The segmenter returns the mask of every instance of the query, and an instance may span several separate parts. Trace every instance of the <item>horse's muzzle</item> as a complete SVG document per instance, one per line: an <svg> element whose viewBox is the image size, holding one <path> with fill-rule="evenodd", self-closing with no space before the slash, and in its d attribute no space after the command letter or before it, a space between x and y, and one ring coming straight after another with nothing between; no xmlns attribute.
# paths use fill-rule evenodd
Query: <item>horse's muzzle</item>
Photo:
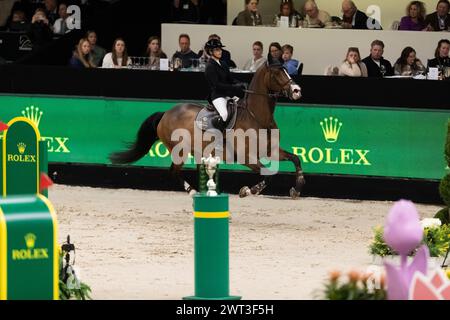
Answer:
<svg viewBox="0 0 450 320"><path fill-rule="evenodd" d="M291 87L291 99L294 100L298 100L302 97L301 90L300 86L296 84L292 84Z"/></svg>

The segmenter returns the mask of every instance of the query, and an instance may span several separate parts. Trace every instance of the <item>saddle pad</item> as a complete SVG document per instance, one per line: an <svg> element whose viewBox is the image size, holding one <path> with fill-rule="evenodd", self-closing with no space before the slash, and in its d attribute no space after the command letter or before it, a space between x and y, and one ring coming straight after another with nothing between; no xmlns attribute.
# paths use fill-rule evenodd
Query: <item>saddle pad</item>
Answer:
<svg viewBox="0 0 450 320"><path fill-rule="evenodd" d="M216 129L212 123L212 120L216 115L217 117L218 113L215 109L212 111L207 107L203 107L199 112L197 116L195 121L195 125L200 129L204 131L211 129ZM238 110L234 110L232 117L228 123L228 124L225 129L233 129L235 125L237 117Z"/></svg>

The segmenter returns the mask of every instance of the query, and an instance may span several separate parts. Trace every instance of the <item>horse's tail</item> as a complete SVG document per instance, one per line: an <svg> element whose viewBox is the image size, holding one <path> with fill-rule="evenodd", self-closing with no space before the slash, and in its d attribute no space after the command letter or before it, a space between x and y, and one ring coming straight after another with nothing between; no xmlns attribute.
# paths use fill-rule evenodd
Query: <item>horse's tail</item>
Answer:
<svg viewBox="0 0 450 320"><path fill-rule="evenodd" d="M129 144L128 150L112 153L109 157L110 161L114 164L129 164L137 161L146 155L149 151L152 146L159 138L157 134L157 127L160 121L164 114L164 112L157 112L148 117L142 124L137 134L135 142Z"/></svg>

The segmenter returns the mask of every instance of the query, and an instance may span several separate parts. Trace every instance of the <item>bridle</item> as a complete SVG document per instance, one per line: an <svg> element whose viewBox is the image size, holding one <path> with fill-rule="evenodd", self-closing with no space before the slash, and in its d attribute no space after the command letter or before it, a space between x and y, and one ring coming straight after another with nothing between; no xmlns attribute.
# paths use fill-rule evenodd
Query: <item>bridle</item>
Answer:
<svg viewBox="0 0 450 320"><path fill-rule="evenodd" d="M244 90L245 94L266 96L274 100L278 99L280 97L290 98L290 94L287 89L282 89L281 91L277 92L261 93L250 90ZM273 73L269 71L270 73L271 80L274 79L281 88L285 88L288 85L292 85L293 81L293 79L288 76L288 80L284 83L282 84L275 78ZM285 69L286 75L288 75Z"/></svg>

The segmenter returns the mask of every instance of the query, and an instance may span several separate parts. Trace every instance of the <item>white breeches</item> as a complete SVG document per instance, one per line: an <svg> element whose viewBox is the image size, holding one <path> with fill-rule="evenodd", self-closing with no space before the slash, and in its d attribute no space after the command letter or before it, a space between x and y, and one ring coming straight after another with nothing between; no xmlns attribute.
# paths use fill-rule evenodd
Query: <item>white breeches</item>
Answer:
<svg viewBox="0 0 450 320"><path fill-rule="evenodd" d="M223 121L227 121L228 116L227 103L227 99L222 97L220 98L218 98L212 101L214 106L223 120Z"/></svg>

